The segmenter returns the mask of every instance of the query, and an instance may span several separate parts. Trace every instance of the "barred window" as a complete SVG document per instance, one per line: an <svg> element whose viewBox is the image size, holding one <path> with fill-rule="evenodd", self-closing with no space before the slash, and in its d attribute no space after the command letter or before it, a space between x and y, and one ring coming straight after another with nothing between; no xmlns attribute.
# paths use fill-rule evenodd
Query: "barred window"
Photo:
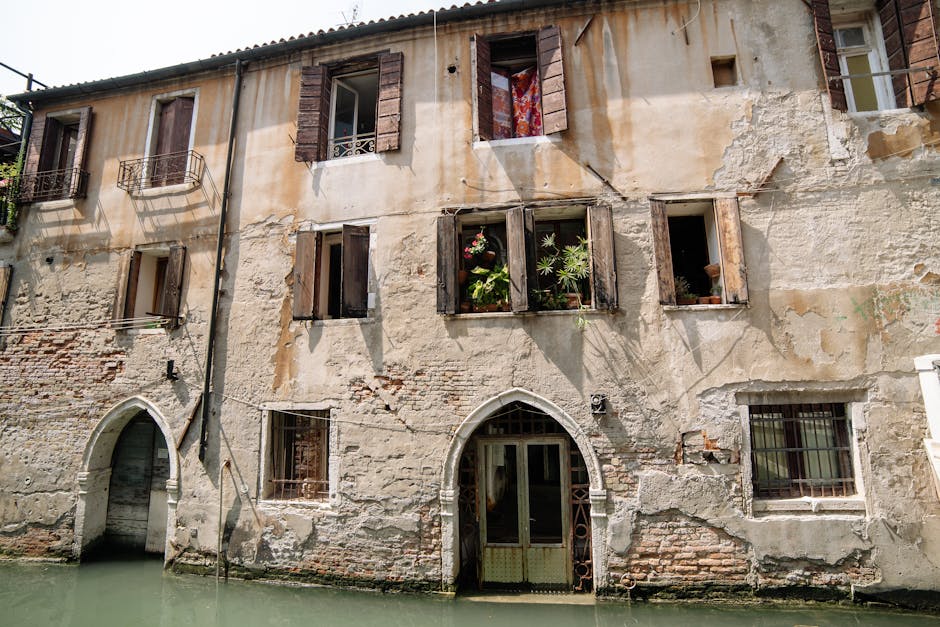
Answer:
<svg viewBox="0 0 940 627"><path fill-rule="evenodd" d="M825 403L821 404L757 405L749 406L752 455L752 476L754 496L772 498L849 496L855 494L855 487L850 438L850 422L844 404Z"/></svg>
<svg viewBox="0 0 940 627"><path fill-rule="evenodd" d="M305 411L272 412L272 476L273 492L271 499L304 499L311 500L327 498L329 490L328 475L329 435L330 410L303 410Z"/></svg>

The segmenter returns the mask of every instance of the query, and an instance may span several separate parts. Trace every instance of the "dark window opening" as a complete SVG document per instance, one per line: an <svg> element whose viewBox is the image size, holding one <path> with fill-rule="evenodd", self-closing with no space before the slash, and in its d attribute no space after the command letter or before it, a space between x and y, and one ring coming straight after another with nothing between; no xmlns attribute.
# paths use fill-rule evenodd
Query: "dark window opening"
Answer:
<svg viewBox="0 0 940 627"><path fill-rule="evenodd" d="M463 224L459 234L460 262L458 275L460 306L461 312L480 311L507 311L510 305L509 278L508 272L509 256L504 215L497 216L504 221L484 224Z"/></svg>
<svg viewBox="0 0 940 627"><path fill-rule="evenodd" d="M714 87L718 88L721 87L733 86L737 84L736 63L734 57L725 57L721 58L711 58L711 64Z"/></svg>
<svg viewBox="0 0 940 627"><path fill-rule="evenodd" d="M338 243L329 245L328 275L327 286L327 316L331 318L337 318L341 317L341 293L342 269L342 245Z"/></svg>
<svg viewBox="0 0 940 627"><path fill-rule="evenodd" d="M329 453L329 410L271 412L271 461L272 467L271 484L268 489L269 497L276 499L325 499L329 493L328 473Z"/></svg>
<svg viewBox="0 0 940 627"><path fill-rule="evenodd" d="M167 251L134 251L131 256L126 285L122 298L117 299L118 306L115 312L115 320L154 317L169 319L176 325L180 307L186 248L180 245L173 245Z"/></svg>
<svg viewBox="0 0 940 627"><path fill-rule="evenodd" d="M537 245L536 264L537 286L537 298L540 308L546 310L569 309L591 305L590 278L590 254L584 218L535 222L535 237Z"/></svg>
<svg viewBox="0 0 940 627"><path fill-rule="evenodd" d="M706 296L711 293L712 285L711 280L703 269L710 263L707 240L705 217L701 215L672 217L668 219L669 227L670 245L675 276L684 278L690 289L689 295Z"/></svg>
<svg viewBox="0 0 940 627"><path fill-rule="evenodd" d="M344 318L366 318L370 307L370 295L368 291L369 271L370 228L366 226L343 225L341 232L328 233L308 231L298 233L293 276L293 294L292 315L294 320Z"/></svg>
<svg viewBox="0 0 940 627"><path fill-rule="evenodd" d="M493 124L493 139L500 139L542 135L541 102L541 87L539 78L536 39L534 35L490 41Z"/></svg>

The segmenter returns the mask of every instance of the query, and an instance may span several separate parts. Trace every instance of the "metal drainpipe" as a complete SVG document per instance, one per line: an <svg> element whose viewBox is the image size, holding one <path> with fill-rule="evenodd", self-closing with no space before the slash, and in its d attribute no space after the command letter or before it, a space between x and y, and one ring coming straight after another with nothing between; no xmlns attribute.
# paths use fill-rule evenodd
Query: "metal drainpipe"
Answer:
<svg viewBox="0 0 940 627"><path fill-rule="evenodd" d="M236 59L235 70L235 80L230 128L228 143L222 199L220 211L212 306L211 306L204 373L204 382L202 400L202 416L199 452L198 456L200 461L204 461L208 442L208 422L212 405L210 391L216 327L218 315L218 304L222 265L226 218L230 191L232 163L242 80L243 64L242 59Z"/></svg>

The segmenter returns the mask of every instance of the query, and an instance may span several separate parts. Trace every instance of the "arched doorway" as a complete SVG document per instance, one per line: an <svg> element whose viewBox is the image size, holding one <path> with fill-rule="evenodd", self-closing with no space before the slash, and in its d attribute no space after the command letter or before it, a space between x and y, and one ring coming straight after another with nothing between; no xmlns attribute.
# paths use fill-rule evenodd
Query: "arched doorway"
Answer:
<svg viewBox="0 0 940 627"><path fill-rule="evenodd" d="M174 439L164 418L151 402L135 396L112 408L96 427L89 439L78 478L79 488L74 549L75 557L80 558L91 549L108 543L125 550L163 554L167 560L167 531L175 529L179 463Z"/></svg>
<svg viewBox="0 0 940 627"><path fill-rule="evenodd" d="M442 562L444 587L485 587L590 591L605 573L606 493L602 486L599 463L580 427L554 404L525 390L513 389L483 404L466 419L457 432L445 463L443 488L441 493L443 544Z"/></svg>

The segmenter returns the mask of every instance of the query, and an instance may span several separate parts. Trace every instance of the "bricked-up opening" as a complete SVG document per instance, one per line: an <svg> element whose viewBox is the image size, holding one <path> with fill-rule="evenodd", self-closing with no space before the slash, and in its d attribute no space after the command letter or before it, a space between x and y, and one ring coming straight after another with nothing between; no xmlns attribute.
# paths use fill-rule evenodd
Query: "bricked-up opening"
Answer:
<svg viewBox="0 0 940 627"><path fill-rule="evenodd" d="M313 500L326 499L329 494L328 470L329 466L329 410L271 411L271 478L266 489L266 497L274 499L292 499Z"/></svg>
<svg viewBox="0 0 940 627"><path fill-rule="evenodd" d="M844 403L824 403L819 404L753 405L749 407L752 462L752 481L755 496L761 498L822 497L840 497L856 494L850 437L851 427Z"/></svg>
<svg viewBox="0 0 940 627"><path fill-rule="evenodd" d="M460 545L458 585L465 588L550 589L589 592L593 584L589 479L584 459L573 440L559 423L543 412L522 402L512 402L482 423L465 445L458 467L459 483L458 501Z"/></svg>

